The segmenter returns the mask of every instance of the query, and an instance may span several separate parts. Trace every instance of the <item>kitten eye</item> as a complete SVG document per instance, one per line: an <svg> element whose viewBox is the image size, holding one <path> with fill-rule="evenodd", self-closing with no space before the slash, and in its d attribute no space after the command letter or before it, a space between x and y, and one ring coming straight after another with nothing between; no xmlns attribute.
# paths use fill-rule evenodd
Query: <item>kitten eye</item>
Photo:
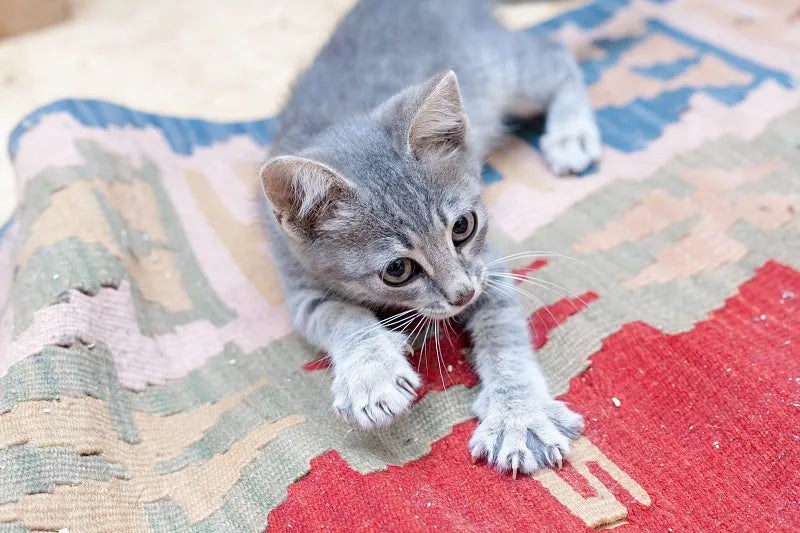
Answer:
<svg viewBox="0 0 800 533"><path fill-rule="evenodd" d="M381 276L382 280L388 285L393 286L399 286L408 282L418 273L419 269L416 262L409 258L399 258L390 262L383 270Z"/></svg>
<svg viewBox="0 0 800 533"><path fill-rule="evenodd" d="M476 224L476 217L474 212L469 212L459 217L455 222L452 229L452 239L455 244L461 244L471 237L474 231Z"/></svg>

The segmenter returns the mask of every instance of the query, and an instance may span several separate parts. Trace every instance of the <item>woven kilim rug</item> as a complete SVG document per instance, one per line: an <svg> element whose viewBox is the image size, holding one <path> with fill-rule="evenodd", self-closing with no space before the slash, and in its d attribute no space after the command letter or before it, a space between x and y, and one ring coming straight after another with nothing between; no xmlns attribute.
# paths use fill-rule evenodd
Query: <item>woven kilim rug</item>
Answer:
<svg viewBox="0 0 800 533"><path fill-rule="evenodd" d="M258 218L261 199L255 172L270 140L271 121L221 123L157 116L97 101L60 100L29 115L12 134L10 146L22 199L14 221L3 229L0 250L0 532L180 532L355 530L568 531L614 526L640 531L800 530L800 89L800 23L795 0L602 0L528 31L552 33L572 46L581 59L606 144L602 166L580 179L556 179L548 173L539 157L535 124L512 135L485 167L486 195L493 217L494 241L504 253L545 249L550 256L515 261L514 268L543 282L523 283L533 336L553 390L586 417L587 427L564 468L515 481L469 460L467 442L475 424L468 409L478 384L467 362L470 345L457 332L441 342L443 361L438 365L429 342L413 355L428 383L413 410L389 428L367 434L335 419L330 408L329 373L290 325Z"/></svg>

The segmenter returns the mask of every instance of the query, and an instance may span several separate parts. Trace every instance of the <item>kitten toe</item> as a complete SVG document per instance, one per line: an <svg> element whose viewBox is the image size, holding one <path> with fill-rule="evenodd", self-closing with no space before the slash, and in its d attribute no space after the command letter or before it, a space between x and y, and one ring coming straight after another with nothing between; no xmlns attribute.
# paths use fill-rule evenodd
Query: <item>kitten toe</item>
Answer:
<svg viewBox="0 0 800 533"><path fill-rule="evenodd" d="M584 426L584 421L582 416L572 411L561 401L554 400L545 405L545 410L551 422L555 425L559 432L565 436L570 440L574 440L583 432Z"/></svg>
<svg viewBox="0 0 800 533"><path fill-rule="evenodd" d="M563 466L563 461L562 456L559 449L555 446L548 449L548 455L550 459L550 463L557 467L560 470Z"/></svg>
<svg viewBox="0 0 800 533"><path fill-rule="evenodd" d="M519 453L514 453L511 457L512 479L516 480L519 466Z"/></svg>
<svg viewBox="0 0 800 533"><path fill-rule="evenodd" d="M484 428L479 425L472 437L470 442L471 458L473 464L481 460L485 460L488 465L494 464L492 450L494 450L497 440L497 435Z"/></svg>
<svg viewBox="0 0 800 533"><path fill-rule="evenodd" d="M582 146L585 152L593 163L597 162L600 158L602 154L602 144L599 132L595 127L586 132L581 139Z"/></svg>
<svg viewBox="0 0 800 533"><path fill-rule="evenodd" d="M404 377L398 377L397 382L397 386L412 400L416 398L417 394L415 388L409 380Z"/></svg>

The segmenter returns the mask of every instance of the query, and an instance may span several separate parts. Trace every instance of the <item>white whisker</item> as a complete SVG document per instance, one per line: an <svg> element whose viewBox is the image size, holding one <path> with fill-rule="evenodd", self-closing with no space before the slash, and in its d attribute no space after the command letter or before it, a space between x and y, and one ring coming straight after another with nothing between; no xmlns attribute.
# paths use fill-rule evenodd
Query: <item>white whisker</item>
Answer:
<svg viewBox="0 0 800 533"><path fill-rule="evenodd" d="M446 318L443 322L449 345L452 351L453 349L454 351L453 338L457 336L455 331L450 322L451 318Z"/></svg>
<svg viewBox="0 0 800 533"><path fill-rule="evenodd" d="M448 406L452 407L450 404L450 399L447 386L445 382L443 369L444 363L444 358L441 352L439 340L439 322L435 322L435 331L434 333L436 341L435 345L437 354L437 362L443 390L445 399L448 404Z"/></svg>
<svg viewBox="0 0 800 533"><path fill-rule="evenodd" d="M582 331L578 337L572 340L579 341L585 339L593 335L600 330L600 323L589 329L589 331ZM503 282L503 285L519 292L519 293L537 300L541 305L541 301L533 295L512 284L509 282ZM556 319L552 312L544 306L542 306L550 315L556 325L563 326ZM576 313L583 310L574 304L576 303L569 301ZM589 304L579 297L577 298L587 309ZM500 282L500 279L495 281Z"/></svg>
<svg viewBox="0 0 800 533"><path fill-rule="evenodd" d="M486 264L490 268L495 265L504 264L517 259L543 257L550 257L564 259L574 262L587 269L597 276L598 282L602 284L604 277L601 272L591 265L579 258L556 252L548 251L527 251L520 252L496 259Z"/></svg>
<svg viewBox="0 0 800 533"><path fill-rule="evenodd" d="M416 351L415 346L419 337L422 332L422 328L424 324L424 320L420 320L413 327L410 333L406 337L406 344L411 345L412 350ZM420 314L414 318L419 318L424 316ZM419 368L419 361L418 363L417 371ZM421 362L421 355L420 360Z"/></svg>
<svg viewBox="0 0 800 533"><path fill-rule="evenodd" d="M443 390L447 389L443 375L442 367L444 362L441 352L439 336L439 322L436 322L434 331L436 352L437 358L437 362L439 367L439 371L442 382Z"/></svg>
<svg viewBox="0 0 800 533"><path fill-rule="evenodd" d="M487 280L487 285L492 288L496 290L509 299L513 301L517 301L515 297L511 294L506 291L499 284L500 280L496 281L492 280Z"/></svg>
<svg viewBox="0 0 800 533"><path fill-rule="evenodd" d="M525 290L518 286L517 286L510 282L500 281L511 289L516 291L523 295L528 297L531 299L549 313L550 317L556 322L557 322L555 315L551 312L546 304L539 298L528 291Z"/></svg>
<svg viewBox="0 0 800 533"><path fill-rule="evenodd" d="M347 343L339 349L347 351L352 349L360 343L365 341L371 332L381 329L385 329L389 331L394 331L407 327L416 317L420 315L418 309L410 309L369 325L363 329L355 333ZM390 328L387 326L395 326Z"/></svg>
<svg viewBox="0 0 800 533"><path fill-rule="evenodd" d="M555 252L545 251L528 251L524 252L520 252L492 260L486 265L489 266L501 263L505 263L517 259L537 257L560 257L579 261L578 259Z"/></svg>
<svg viewBox="0 0 800 533"><path fill-rule="evenodd" d="M511 283L498 280L498 282L502 284L508 288L516 292L533 300L536 304L540 306L539 310L543 310L547 312L553 321L554 324L559 324L559 322L555 316L545 303L540 299L531 293ZM533 319L535 320L537 313L533 313ZM534 332L535 334L535 327Z"/></svg>
<svg viewBox="0 0 800 533"><path fill-rule="evenodd" d="M579 301L584 307L588 307L588 303L580 296L568 289L551 282L537 278L532 278L520 275L505 273L491 273L490 276L497 278L511 279L522 282L526 282L549 291L554 291L558 289L568 294L572 298ZM568 300L576 312L579 309L572 300Z"/></svg>
<svg viewBox="0 0 800 533"><path fill-rule="evenodd" d="M421 352L421 359L425 358L426 374L428 373L428 369L427 346L427 342L429 331L432 322L432 318L426 317L426 324L425 333L423 336L423 346Z"/></svg>

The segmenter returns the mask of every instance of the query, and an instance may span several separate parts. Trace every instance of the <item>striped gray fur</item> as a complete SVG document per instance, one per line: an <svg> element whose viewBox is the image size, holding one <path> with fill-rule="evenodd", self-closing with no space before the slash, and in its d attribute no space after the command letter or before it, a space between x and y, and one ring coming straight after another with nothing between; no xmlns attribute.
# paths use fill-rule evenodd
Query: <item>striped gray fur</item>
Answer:
<svg viewBox="0 0 800 533"><path fill-rule="evenodd" d="M516 299L497 291L488 282L487 212L481 198L480 173L482 160L503 135L503 115L521 103L548 112L541 148L550 167L558 174L582 171L599 157L600 139L579 69L568 51L556 43L506 31L491 16L492 3L486 0L420 0L399 2L362 0L344 20L309 69L299 77L280 119L271 159L262 167L261 178L272 213L267 224L294 325L312 342L327 351L332 361L334 406L339 414L367 428L388 423L411 405L421 381L407 360L409 332L399 327L416 314L436 320L454 317L464 323L473 340L474 364L483 384L473 409L481 421L471 441L472 453L505 470L529 472L559 463L582 426L582 418L551 397L532 351L525 314ZM419 267L419 273L402 286L389 286L384 268L395 274L413 263L392 263L397 258L411 258ZM471 236L458 245L456 228L473 227ZM403 313L393 321L381 323L375 313Z"/></svg>

